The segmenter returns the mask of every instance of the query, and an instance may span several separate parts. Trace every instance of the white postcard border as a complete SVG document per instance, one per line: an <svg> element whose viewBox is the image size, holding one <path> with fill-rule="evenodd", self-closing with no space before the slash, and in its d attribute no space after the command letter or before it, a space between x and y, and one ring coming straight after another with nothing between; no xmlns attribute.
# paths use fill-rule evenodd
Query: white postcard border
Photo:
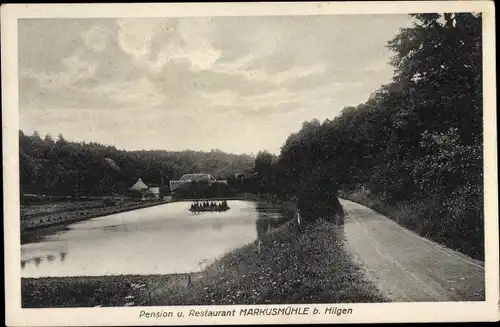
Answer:
<svg viewBox="0 0 500 327"><path fill-rule="evenodd" d="M4 195L4 230L6 305L6 325L11 326L21 326L140 325L257 324L339 323L483 321L499 320L499 268L497 163L496 142L496 114L494 4L489 1L387 1L383 2L261 3L117 4L27 5L4 5L1 12L2 58L2 120ZM269 308L286 306L271 305L267 306L194 306L108 308L41 309L21 309L20 288L20 245L19 207L18 88L17 18L96 17L189 17L214 16L365 14L386 14L426 12L483 12L484 132L485 204L485 258L486 301L480 302L385 303L375 304L336 304L292 305L297 308L306 307L324 312L326 307L353 308L353 314L335 315L312 315L302 316L290 315L247 317L190 318L186 317L190 309L202 310L206 308L221 310L264 307ZM139 318L141 310L152 311L173 311L175 316L170 318ZM177 318L177 312L184 312L185 318Z"/></svg>

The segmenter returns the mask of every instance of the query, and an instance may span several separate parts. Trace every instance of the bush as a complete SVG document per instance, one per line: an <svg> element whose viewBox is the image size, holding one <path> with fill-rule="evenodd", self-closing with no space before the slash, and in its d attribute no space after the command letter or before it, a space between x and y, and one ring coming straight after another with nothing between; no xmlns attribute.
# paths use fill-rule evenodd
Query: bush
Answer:
<svg viewBox="0 0 500 327"><path fill-rule="evenodd" d="M314 221L321 218L343 224L344 213L341 205L338 199L337 195L339 188L336 182L322 173L314 170L304 184L298 195L298 207L304 221Z"/></svg>
<svg viewBox="0 0 500 327"><path fill-rule="evenodd" d="M115 206L117 205L117 201L113 199L109 198L105 198L104 200L103 198L103 204L106 206Z"/></svg>

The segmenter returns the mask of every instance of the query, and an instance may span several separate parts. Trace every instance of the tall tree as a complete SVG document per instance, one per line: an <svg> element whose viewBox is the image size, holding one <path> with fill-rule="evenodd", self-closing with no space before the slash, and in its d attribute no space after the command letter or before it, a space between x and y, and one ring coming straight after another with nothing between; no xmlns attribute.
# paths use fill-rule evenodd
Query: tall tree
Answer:
<svg viewBox="0 0 500 327"><path fill-rule="evenodd" d="M413 14L414 25L402 29L387 45L395 54L391 61L395 69L393 80L374 92L367 102L354 107L346 107L337 118L320 123L316 120L304 123L300 131L289 136L281 149L276 174L284 176L283 189L296 194L302 185L320 175L331 184L341 183L343 189L351 193L362 190L388 207L405 206L412 209L411 218L417 231L477 257L481 257L483 217L482 206L482 54L481 15L470 13Z"/></svg>

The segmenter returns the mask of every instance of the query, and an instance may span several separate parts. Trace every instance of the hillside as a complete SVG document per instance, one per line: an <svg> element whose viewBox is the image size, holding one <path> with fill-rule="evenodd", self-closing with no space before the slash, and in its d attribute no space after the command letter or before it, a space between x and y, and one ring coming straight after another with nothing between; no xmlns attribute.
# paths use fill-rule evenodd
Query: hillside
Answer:
<svg viewBox="0 0 500 327"><path fill-rule="evenodd" d="M113 193L123 193L140 177L146 184L168 184L169 180L178 178L186 173L195 172L203 172L211 174L218 178L227 178L252 169L254 160L251 156L230 154L217 150L206 152L186 150L173 152L165 151L127 151L95 143L80 143L66 141L61 135L56 142L49 135L42 139L36 132L32 135L26 135L20 130L20 153L21 193L60 195L105 195Z"/></svg>

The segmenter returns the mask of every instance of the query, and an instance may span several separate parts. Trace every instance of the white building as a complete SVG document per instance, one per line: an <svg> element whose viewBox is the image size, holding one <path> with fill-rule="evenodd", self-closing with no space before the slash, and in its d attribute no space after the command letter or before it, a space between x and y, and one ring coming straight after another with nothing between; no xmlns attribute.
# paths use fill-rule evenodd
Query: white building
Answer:
<svg viewBox="0 0 500 327"><path fill-rule="evenodd" d="M160 198L160 191L159 187L151 187L148 189L148 193L152 195L152 198L153 196L155 200L156 198L156 200Z"/></svg>

